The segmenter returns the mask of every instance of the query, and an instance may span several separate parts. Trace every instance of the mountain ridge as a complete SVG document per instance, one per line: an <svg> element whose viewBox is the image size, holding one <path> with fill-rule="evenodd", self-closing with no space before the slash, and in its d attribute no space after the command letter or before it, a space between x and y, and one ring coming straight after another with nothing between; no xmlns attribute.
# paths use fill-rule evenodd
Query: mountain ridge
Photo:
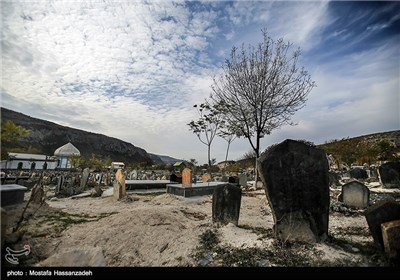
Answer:
<svg viewBox="0 0 400 280"><path fill-rule="evenodd" d="M88 157L94 154L103 158L109 157L114 161L122 161L128 163L153 162L150 156L145 149L136 146L131 143L112 137L97 133L82 130L57 124L53 122L36 118L2 107L1 108L1 121L4 122L8 120L12 121L16 124L25 128L30 131L28 135L23 137L16 143L2 143L2 148L22 148L33 149L41 153L52 155L56 149L69 142L70 142L80 151L82 156Z"/></svg>

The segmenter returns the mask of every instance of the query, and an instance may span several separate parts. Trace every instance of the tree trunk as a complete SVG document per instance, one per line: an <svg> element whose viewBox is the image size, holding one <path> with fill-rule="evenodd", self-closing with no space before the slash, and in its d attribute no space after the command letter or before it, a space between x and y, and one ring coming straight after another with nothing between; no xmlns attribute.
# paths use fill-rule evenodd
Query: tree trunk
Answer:
<svg viewBox="0 0 400 280"><path fill-rule="evenodd" d="M225 171L227 162L228 155L231 141L228 141L228 144L226 154L224 167L224 171Z"/></svg>
<svg viewBox="0 0 400 280"><path fill-rule="evenodd" d="M208 169L209 169L208 171L211 177L211 160L210 155L211 145L208 145Z"/></svg>

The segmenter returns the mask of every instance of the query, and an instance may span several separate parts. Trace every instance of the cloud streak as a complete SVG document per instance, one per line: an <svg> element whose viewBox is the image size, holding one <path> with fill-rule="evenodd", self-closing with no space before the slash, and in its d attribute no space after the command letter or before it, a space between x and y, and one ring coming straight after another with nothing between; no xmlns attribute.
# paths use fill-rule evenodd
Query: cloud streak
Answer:
<svg viewBox="0 0 400 280"><path fill-rule="evenodd" d="M318 142L331 139L399 128L399 80L399 55L399 15L393 12L400 4L391 2L354 10L353 3L329 2L213 1L209 2L181 1L128 1L114 2L23 1L19 2L2 2L2 70L1 103L4 107L61 124L119 138L144 148L149 152L163 154L185 159L194 158L206 163L206 149L188 129L186 124L197 116L191 105L204 101L211 91L211 77L217 73L233 45L255 44L261 40L260 29L266 27L274 38L283 37L303 49L303 63L319 86L311 92L306 107L295 115L298 126L281 128L263 140L264 147L289 137L307 139ZM236 159L251 148L245 140L237 140L232 145L231 159ZM217 139L212 149L217 161L223 160L226 146L223 140Z"/></svg>

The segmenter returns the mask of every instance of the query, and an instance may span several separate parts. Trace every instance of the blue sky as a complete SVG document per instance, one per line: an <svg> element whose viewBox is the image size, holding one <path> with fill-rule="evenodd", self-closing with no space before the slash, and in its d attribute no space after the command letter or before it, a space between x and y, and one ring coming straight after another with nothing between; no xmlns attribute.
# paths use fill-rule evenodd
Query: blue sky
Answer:
<svg viewBox="0 0 400 280"><path fill-rule="evenodd" d="M293 43L294 48L301 47L303 54L300 61L317 85L310 93L305 107L296 113L292 119L299 125L280 127L262 140L262 150L285 139L305 139L318 144L328 140L400 129L400 2L297 1L214 1L209 2L151 1L9 1L1 1L1 49L2 61L1 106L35 117L65 125L122 139L153 153L187 159L196 158L201 164L206 162L207 149L185 125L197 117L193 105L201 102L210 94L212 76L218 74L232 47L261 42L261 29L266 27L272 39L282 38ZM246 138L232 142L229 158L235 160L251 149ZM217 138L212 147L212 157L220 161L224 160L226 141Z"/></svg>

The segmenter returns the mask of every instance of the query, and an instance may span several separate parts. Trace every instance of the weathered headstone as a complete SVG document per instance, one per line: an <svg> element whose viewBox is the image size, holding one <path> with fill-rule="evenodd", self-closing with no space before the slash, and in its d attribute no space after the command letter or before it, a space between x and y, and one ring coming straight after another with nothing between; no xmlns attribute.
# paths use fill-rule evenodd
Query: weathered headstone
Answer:
<svg viewBox="0 0 400 280"><path fill-rule="evenodd" d="M122 196L125 196L126 194L125 176L124 172L120 169L118 170L117 171L115 176L115 180L119 182L121 186L121 192Z"/></svg>
<svg viewBox="0 0 400 280"><path fill-rule="evenodd" d="M65 176L61 175L59 177L58 175L57 186L55 192L57 194L62 190L64 182L64 177Z"/></svg>
<svg viewBox="0 0 400 280"><path fill-rule="evenodd" d="M85 168L83 171L81 179L79 191L82 192L84 191L88 181L90 173L89 168Z"/></svg>
<svg viewBox="0 0 400 280"><path fill-rule="evenodd" d="M212 219L214 223L226 224L231 223L238 225L239 216L240 212L241 198L242 193L241 189L237 184L228 184L215 187L213 194L212 201Z"/></svg>
<svg viewBox="0 0 400 280"><path fill-rule="evenodd" d="M75 177L70 177L67 181L67 186L66 191L68 196L71 196L75 194Z"/></svg>
<svg viewBox="0 0 400 280"><path fill-rule="evenodd" d="M247 175L243 173L239 175L239 185L243 187L247 187Z"/></svg>
<svg viewBox="0 0 400 280"><path fill-rule="evenodd" d="M206 173L205 172L202 176L202 181L203 183L210 182L211 181L211 177L210 174Z"/></svg>
<svg viewBox="0 0 400 280"><path fill-rule="evenodd" d="M396 188L396 187L400 188L400 162L386 162L388 163L383 163L378 169L380 181L385 188Z"/></svg>
<svg viewBox="0 0 400 280"><path fill-rule="evenodd" d="M342 199L344 204L349 207L360 208L364 208L368 207L369 201L370 192L368 188L363 184L357 181L352 181L342 186Z"/></svg>
<svg viewBox="0 0 400 280"><path fill-rule="evenodd" d="M38 184L36 186L32 188L31 195L31 199L32 203L37 204L41 204L44 198L45 194L42 186Z"/></svg>
<svg viewBox="0 0 400 280"><path fill-rule="evenodd" d="M400 220L396 220L394 221L387 222L381 224L382 235L383 239L384 249L388 257L393 258L399 258L400 260Z"/></svg>
<svg viewBox="0 0 400 280"><path fill-rule="evenodd" d="M115 200L119 200L124 197L122 190L122 186L120 182L116 180L113 183L113 195Z"/></svg>
<svg viewBox="0 0 400 280"><path fill-rule="evenodd" d="M274 229L277 237L283 240L300 240L310 242L326 240L328 234L329 204L330 200L329 193L328 163L325 152L304 142L287 139L281 143L268 149L258 159L258 170L266 191L266 194L271 206L275 224Z"/></svg>
<svg viewBox="0 0 400 280"><path fill-rule="evenodd" d="M382 249L384 248L382 233L381 228L381 224L392 221L400 219L400 204L394 201L390 200L381 200L370 207L366 209L365 213L364 213L372 236L376 245Z"/></svg>
<svg viewBox="0 0 400 280"><path fill-rule="evenodd" d="M350 169L349 172L350 178L359 179L366 179L368 178L368 174L366 170L359 168L352 168L354 169Z"/></svg>
<svg viewBox="0 0 400 280"><path fill-rule="evenodd" d="M130 180L137 180L137 170L133 170L130 174Z"/></svg>
<svg viewBox="0 0 400 280"><path fill-rule="evenodd" d="M184 168L182 172L182 186L185 187L191 187L192 185L192 173L191 169L187 168Z"/></svg>

